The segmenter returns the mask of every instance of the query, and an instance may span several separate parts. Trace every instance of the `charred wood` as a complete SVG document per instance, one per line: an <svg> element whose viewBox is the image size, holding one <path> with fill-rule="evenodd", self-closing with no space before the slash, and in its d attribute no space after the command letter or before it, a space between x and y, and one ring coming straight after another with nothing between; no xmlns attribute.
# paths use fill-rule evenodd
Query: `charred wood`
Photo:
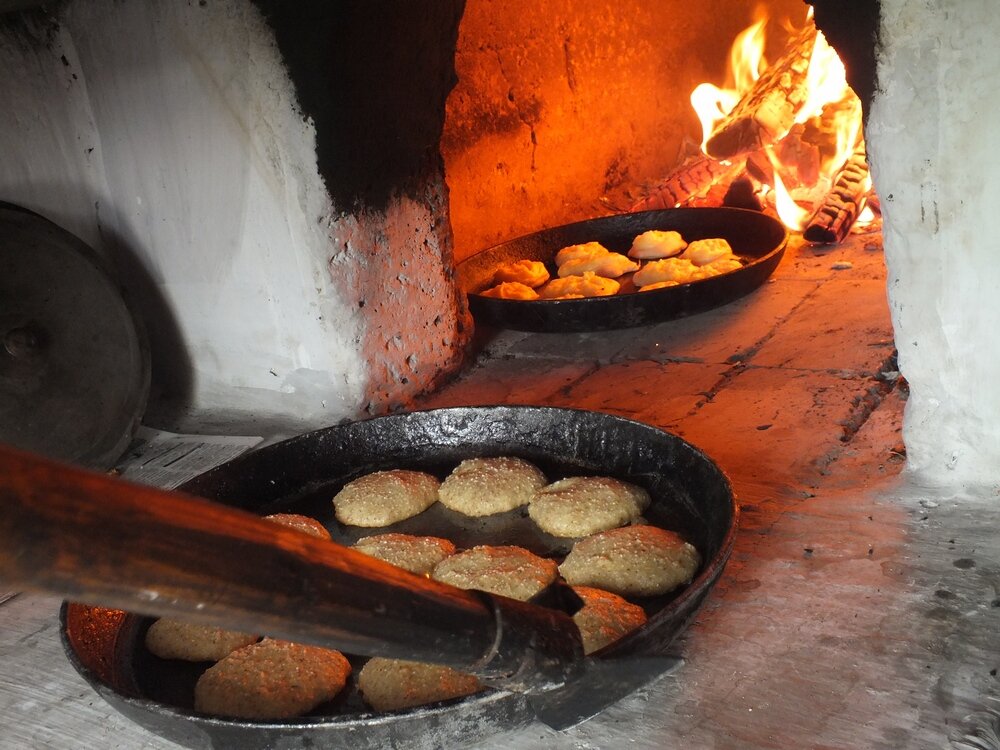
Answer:
<svg viewBox="0 0 1000 750"><path fill-rule="evenodd" d="M807 94L806 81L811 53L815 44L817 32L814 24L809 24L791 42L785 55L763 73L753 87L715 129L706 144L706 152L715 158L729 160L747 152L759 150L784 136L792 126L798 109L804 104Z"/></svg>
<svg viewBox="0 0 1000 750"><path fill-rule="evenodd" d="M722 186L722 193L715 205L719 205L731 180L743 171L743 165L726 163L701 155L685 162L666 178L650 187L644 197L630 207L629 211L637 211L670 208L683 205L696 205L698 200L704 200L715 186Z"/></svg>
<svg viewBox="0 0 1000 750"><path fill-rule="evenodd" d="M821 206L812 218L803 233L804 238L810 242L827 244L841 242L846 237L865 204L865 197L869 190L868 171L865 148L863 141L848 159L838 175L833 187Z"/></svg>

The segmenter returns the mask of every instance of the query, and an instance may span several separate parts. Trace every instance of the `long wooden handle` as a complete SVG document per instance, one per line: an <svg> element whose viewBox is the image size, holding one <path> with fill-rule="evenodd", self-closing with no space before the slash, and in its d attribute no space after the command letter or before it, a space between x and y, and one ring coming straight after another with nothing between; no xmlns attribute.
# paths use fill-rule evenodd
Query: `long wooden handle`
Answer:
<svg viewBox="0 0 1000 750"><path fill-rule="evenodd" d="M451 587L407 572L344 547L264 520L251 514L197 498L106 477L0 446L0 582L61 594L74 600L158 616L167 616L341 649L347 652L442 663L490 678L519 680L526 685L562 681L577 654L571 621L562 613ZM560 644L569 634L570 646Z"/></svg>

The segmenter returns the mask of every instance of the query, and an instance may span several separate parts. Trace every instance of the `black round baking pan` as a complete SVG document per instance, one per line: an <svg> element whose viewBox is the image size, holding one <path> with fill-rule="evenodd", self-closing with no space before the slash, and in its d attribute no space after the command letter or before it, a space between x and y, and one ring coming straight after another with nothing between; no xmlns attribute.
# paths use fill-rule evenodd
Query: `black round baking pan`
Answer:
<svg viewBox="0 0 1000 750"><path fill-rule="evenodd" d="M729 480L704 453L675 435L638 422L598 412L547 407L487 406L447 408L381 417L315 431L251 452L192 480L179 490L259 513L297 512L323 521L337 542L348 544L379 530L343 527L334 519L331 498L343 484L365 473L388 468L414 468L445 476L461 459L477 456L516 455L536 463L551 479L584 474L610 475L648 489L653 501L645 516L647 522L677 531L698 548L704 562L691 584L669 595L639 600L649 618L647 624L596 654L597 658L662 653L688 624L723 571L734 541L738 513ZM352 684L338 699L299 719L267 722L220 719L193 711L193 685L204 666L156 659L142 645L149 618L68 602L62 609L63 640L70 661L101 696L122 713L156 733L191 748L319 748L363 750L462 747L527 724L534 718L523 695L492 691L429 706L378 714L365 707ZM573 542L541 534L522 510L479 519L463 517L438 505L390 530L449 537L461 548L477 544L520 544L542 555L560 558ZM350 657L357 671L365 659ZM253 575L253 560L247 560L247 575Z"/></svg>
<svg viewBox="0 0 1000 750"><path fill-rule="evenodd" d="M658 323L706 311L733 301L757 289L773 273L782 258L788 235L781 222L760 212L734 208L674 208L601 217L542 230L484 250L458 264L456 273L459 286L468 294L470 308L477 325L537 332L575 332L619 329ZM544 262L555 276L554 256L562 247L595 241L616 252L626 253L637 235L649 230L676 230L688 241L710 238L725 238L744 263L740 269L685 284L642 292L636 291L604 297L563 300L508 300L482 296L478 293L492 286L495 272L502 265L524 259Z"/></svg>

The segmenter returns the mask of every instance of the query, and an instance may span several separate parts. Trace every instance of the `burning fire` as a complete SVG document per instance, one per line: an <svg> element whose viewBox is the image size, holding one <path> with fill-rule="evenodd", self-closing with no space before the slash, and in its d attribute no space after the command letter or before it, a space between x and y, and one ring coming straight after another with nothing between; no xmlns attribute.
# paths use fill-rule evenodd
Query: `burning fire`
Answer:
<svg viewBox="0 0 1000 750"><path fill-rule="evenodd" d="M772 67L764 60L766 18L760 18L738 35L731 48L726 84L723 88L704 82L693 91L690 99L702 125L702 153L728 165L745 158L747 170L759 187L756 195L772 207L786 226L797 231L807 229L832 198L848 206L851 224L862 212L871 185L864 159L861 102L848 85L844 65L823 35L813 25L810 12L808 26L794 38L789 52Z"/></svg>

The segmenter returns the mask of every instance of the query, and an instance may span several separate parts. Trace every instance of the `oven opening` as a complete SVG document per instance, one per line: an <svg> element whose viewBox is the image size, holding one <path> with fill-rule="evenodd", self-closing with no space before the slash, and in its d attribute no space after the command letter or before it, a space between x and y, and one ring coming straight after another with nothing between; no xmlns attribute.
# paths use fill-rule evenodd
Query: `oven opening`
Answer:
<svg viewBox="0 0 1000 750"><path fill-rule="evenodd" d="M503 440L550 442L536 457L548 477L598 472L606 459L640 485L682 487L667 506L630 518L630 529L714 520L712 541L732 555L716 588L671 623L686 632L646 630L648 642L673 643L686 661L677 671L565 735L543 734L526 714L461 701L404 728L371 716L359 692L322 710L363 716L346 740L433 746L441 733L488 747L618 746L627 740L690 747L985 747L995 727L998 550L992 536L998 447L992 321L997 275L991 217L997 170L983 94L997 81L1000 17L981 1L933 7L908 0L561 3L224 0L67 0L58 4L0 0L0 206L0 425L4 441L138 480L174 487L212 461L240 456L254 470L194 481L206 496L234 487L251 510L283 512L270 487L342 455L342 435L361 429L369 458L393 448L400 464L430 455L441 478L466 456L449 441L496 413L513 420L479 435L500 456ZM607 223L648 213L712 218L683 240L739 240L764 221L760 257L737 248L729 270L644 285L624 274L607 297L524 298L528 317L483 317L482 293L499 280L489 273L469 288L465 271L498 246L510 249L504 262L537 261L558 276L557 249L601 241ZM150 742L145 727L181 742L229 742L246 724L208 740L159 704L191 703L192 674L157 662L154 717L126 700L123 743ZM41 681L64 654L41 639L54 629L32 599L0 595L0 621L11 612L9 663ZM304 480L286 494L353 545L362 535L335 518L328 498L353 476L353 464L327 486ZM119 619L85 607L73 626L112 635L95 644L94 673L121 656ZM27 746L58 735L99 745L98 731L58 721L55 709L25 730ZM50 691L57 705L82 700L102 728L118 714L79 692L71 674ZM324 744L314 724L247 741ZM134 324L125 350L102 344L113 320ZM645 617L696 597L682 593L642 604ZM649 467L673 450L684 482ZM606 249L627 257L632 229L615 230ZM479 521L449 527L473 547ZM277 456L259 475L253 456ZM293 435L309 451L284 453ZM704 476L716 494L705 512Z"/></svg>

